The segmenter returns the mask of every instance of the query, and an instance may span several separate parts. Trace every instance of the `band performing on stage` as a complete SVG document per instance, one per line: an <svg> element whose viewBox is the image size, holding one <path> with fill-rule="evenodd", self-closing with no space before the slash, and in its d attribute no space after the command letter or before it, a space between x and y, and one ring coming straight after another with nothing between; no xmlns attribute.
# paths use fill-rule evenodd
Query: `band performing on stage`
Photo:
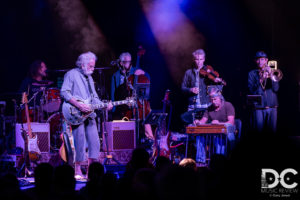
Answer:
<svg viewBox="0 0 300 200"><path fill-rule="evenodd" d="M24 149L24 155L29 159L24 159L23 174L27 177L36 164L43 161L42 153L50 153L57 152L60 156L62 161L74 167L76 179L81 180L87 178L82 171L85 164L88 168L94 162L103 162L103 164L119 164L125 160L120 160L120 152L132 151L137 148L145 148L150 154L150 161L154 166L159 161L160 157L164 157L175 163L187 157L194 159L197 166L208 166L212 155L220 155L229 156L241 136L241 120L236 118L236 112L233 104L225 100L223 93L224 88L228 87L225 81L215 68L205 63L206 55L204 49L198 49L191 53L191 66L182 77L181 89L184 96L188 101L186 112L181 113L181 119L184 126L184 131L179 133L172 130L171 124L172 112L172 100L170 96L171 91L166 89L166 93L163 99L163 108L159 110L152 110L150 104L150 75L139 66L141 56L146 52L140 47L135 64L130 53L126 52L121 53L118 59L110 63L118 69L109 77L110 83L110 99L100 99L95 87L96 83L92 77L98 57L91 51L80 54L75 62L76 67L68 71L62 68L56 71L65 72L61 86L52 81L47 79L47 68L45 62L38 60L32 63L27 77L22 83L18 94L23 94L23 101L15 106L16 120L16 146ZM276 133L279 81L282 77L282 73L277 67L276 61L268 62L267 53L258 50L255 57L257 68L249 72L248 81L249 92L247 99L251 109L250 116L253 129L259 132L268 131ZM48 137L40 133L43 128L50 133ZM159 81L152 76L152 80Z"/></svg>
<svg viewBox="0 0 300 200"><path fill-rule="evenodd" d="M183 200L246 199L300 199L300 166L298 157L300 153L300 76L299 57L300 30L299 1L286 1L274 0L248 1L150 0L123 1L77 0L28 0L24 1L1 1L0 40L0 198L24 200L124 200Z"/></svg>

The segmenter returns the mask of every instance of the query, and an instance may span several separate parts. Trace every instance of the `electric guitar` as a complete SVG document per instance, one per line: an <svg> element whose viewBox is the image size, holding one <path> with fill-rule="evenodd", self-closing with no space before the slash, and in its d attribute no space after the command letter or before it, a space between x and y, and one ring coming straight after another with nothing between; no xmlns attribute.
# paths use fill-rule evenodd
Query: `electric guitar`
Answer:
<svg viewBox="0 0 300 200"><path fill-rule="evenodd" d="M75 162L75 150L74 141L72 133L72 127L64 120L62 125L63 131L63 132L61 135L62 140L63 142L59 150L60 155L63 161L64 161L70 165L72 166Z"/></svg>
<svg viewBox="0 0 300 200"><path fill-rule="evenodd" d="M161 126L156 129L155 139L155 143L156 149L154 150L154 154L157 156L163 156L169 158L170 158L171 154L170 149L170 134L169 127L166 126L166 120L163 120L160 125ZM165 95L163 101L163 113L167 112L166 111L166 105L169 105L170 103L169 99L170 91L171 90L166 90ZM170 111L169 120L171 117L171 113Z"/></svg>
<svg viewBox="0 0 300 200"><path fill-rule="evenodd" d="M41 153L37 143L37 136L32 133L31 125L29 116L28 103L27 94L24 92L22 96L22 102L25 106L25 111L27 122L27 131L23 128L22 132L22 136L24 140L25 144L24 145L24 149L25 161L29 156L29 160L34 161L36 161L40 159L40 157Z"/></svg>
<svg viewBox="0 0 300 200"><path fill-rule="evenodd" d="M77 101L85 104L89 104L91 107L91 111L86 113L79 110L78 108L67 102L64 102L62 106L62 112L64 117L69 124L74 125L78 125L82 123L97 109L103 109L107 107L109 103L108 102L106 103L95 104L91 104L91 99L82 100L81 98L75 97ZM125 100L111 102L113 106L123 105L126 104L130 106L134 105L135 104L135 100L132 98L130 97Z"/></svg>

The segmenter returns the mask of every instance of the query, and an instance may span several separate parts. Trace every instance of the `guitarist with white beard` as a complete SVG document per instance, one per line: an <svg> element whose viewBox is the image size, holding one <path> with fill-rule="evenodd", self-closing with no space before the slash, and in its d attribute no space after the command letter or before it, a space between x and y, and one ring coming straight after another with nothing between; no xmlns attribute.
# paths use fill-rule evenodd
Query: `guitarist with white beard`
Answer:
<svg viewBox="0 0 300 200"><path fill-rule="evenodd" d="M77 68L72 69L65 74L64 79L61 90L61 96L66 102L71 104L77 108L84 113L88 113L92 111L91 104L102 104L95 90L94 83L92 76L97 58L95 54L91 52L87 52L80 55L77 60L76 63ZM72 131L74 139L75 149L75 178L79 179L84 178L81 171L81 165L84 160L85 162L85 141L88 145L88 163L89 165L93 162L97 161L99 157L100 145L96 123L95 119L96 115L95 113L92 113L84 122L78 125L72 125ZM85 100L90 99L89 105L76 100L78 99ZM111 103L108 103L107 108L110 111L113 107Z"/></svg>

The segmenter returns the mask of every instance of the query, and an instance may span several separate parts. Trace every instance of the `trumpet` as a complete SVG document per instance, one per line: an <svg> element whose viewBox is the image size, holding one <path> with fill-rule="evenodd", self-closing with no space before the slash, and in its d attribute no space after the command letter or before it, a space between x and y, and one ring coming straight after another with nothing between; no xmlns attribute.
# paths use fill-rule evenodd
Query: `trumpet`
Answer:
<svg viewBox="0 0 300 200"><path fill-rule="evenodd" d="M279 82L282 79L283 75L282 71L281 70L277 68L277 61L269 61L267 65L260 71L260 80L261 82L265 82L267 78L269 78L275 82Z"/></svg>

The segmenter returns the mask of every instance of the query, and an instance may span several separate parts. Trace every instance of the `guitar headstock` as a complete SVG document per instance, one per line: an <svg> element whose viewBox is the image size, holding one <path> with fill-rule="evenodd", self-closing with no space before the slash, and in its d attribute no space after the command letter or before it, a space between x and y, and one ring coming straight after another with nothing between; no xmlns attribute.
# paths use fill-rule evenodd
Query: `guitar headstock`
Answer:
<svg viewBox="0 0 300 200"><path fill-rule="evenodd" d="M136 102L134 97L127 97L126 100L127 101L126 105L130 106L134 106Z"/></svg>
<svg viewBox="0 0 300 200"><path fill-rule="evenodd" d="M144 55L146 51L141 44L140 46L139 44L137 55L140 57Z"/></svg>
<svg viewBox="0 0 300 200"><path fill-rule="evenodd" d="M164 97L163 102L167 102L166 103L170 102L170 92L171 92L168 88L165 92L165 96Z"/></svg>
<svg viewBox="0 0 300 200"><path fill-rule="evenodd" d="M22 104L27 104L28 102L28 100L26 92L23 92L22 97Z"/></svg>

